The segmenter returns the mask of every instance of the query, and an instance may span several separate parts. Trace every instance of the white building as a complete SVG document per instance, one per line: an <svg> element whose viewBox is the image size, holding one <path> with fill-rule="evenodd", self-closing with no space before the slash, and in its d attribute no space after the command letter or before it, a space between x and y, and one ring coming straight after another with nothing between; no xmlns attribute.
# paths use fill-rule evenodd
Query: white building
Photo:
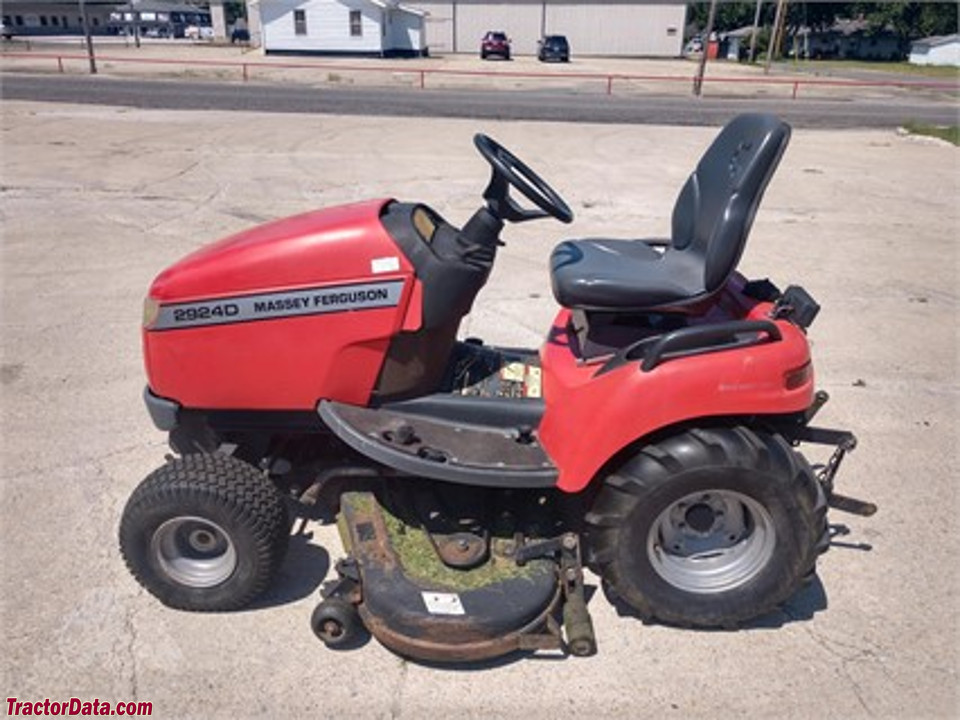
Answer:
<svg viewBox="0 0 960 720"><path fill-rule="evenodd" d="M425 30L425 14L422 10L399 4L396 0L261 0L257 5L251 4L249 9L259 8L261 42L266 54L318 54L372 56L421 56L427 53Z"/></svg>
<svg viewBox="0 0 960 720"><path fill-rule="evenodd" d="M560 34L568 37L573 56L582 55L657 57L678 57L681 53L687 4L678 1L654 2L647 0L442 0L409 0L409 6L394 0L261 0L248 3L252 35L258 40L256 14L262 22L262 45L267 53L302 53L380 55L416 55L454 53L479 53L480 40L488 30L504 30L512 40L512 54L536 54L538 40L544 35Z"/></svg>
<svg viewBox="0 0 960 720"><path fill-rule="evenodd" d="M538 40L544 35L558 34L567 36L574 60L579 55L677 57L681 55L686 9L686 4L675 2L658 3L646 0L456 0L410 0L415 6L427 11L427 33L430 50L435 53L479 53L480 40L487 30L505 31L511 40L513 54L536 54Z"/></svg>
<svg viewBox="0 0 960 720"><path fill-rule="evenodd" d="M938 36L925 38L912 43L909 59L910 63L920 65L931 65L960 66L960 33L946 36Z"/></svg>

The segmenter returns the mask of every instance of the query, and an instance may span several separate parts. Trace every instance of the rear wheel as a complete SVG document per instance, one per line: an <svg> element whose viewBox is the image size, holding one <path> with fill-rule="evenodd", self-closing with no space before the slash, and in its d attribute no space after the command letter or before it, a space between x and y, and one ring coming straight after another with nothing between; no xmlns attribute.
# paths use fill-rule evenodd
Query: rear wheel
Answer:
<svg viewBox="0 0 960 720"><path fill-rule="evenodd" d="M266 588L284 558L290 527L284 502L272 482L254 467L233 457L216 454L193 454L169 462L152 473L136 489L126 505L120 525L120 549L130 571L141 584L167 606L188 610L217 611L238 609L248 604Z"/></svg>
<svg viewBox="0 0 960 720"><path fill-rule="evenodd" d="M827 547L826 499L808 463L779 436L736 427L687 431L643 448L616 472L608 476L587 519L587 541L591 563L612 590L643 617L686 626L729 627L765 613L792 596L814 569L817 555Z"/></svg>

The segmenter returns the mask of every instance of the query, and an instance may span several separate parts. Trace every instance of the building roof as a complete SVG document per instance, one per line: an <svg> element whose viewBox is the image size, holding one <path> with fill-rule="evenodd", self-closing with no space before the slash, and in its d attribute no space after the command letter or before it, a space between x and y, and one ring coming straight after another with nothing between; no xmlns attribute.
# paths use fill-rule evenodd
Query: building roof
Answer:
<svg viewBox="0 0 960 720"><path fill-rule="evenodd" d="M950 34L952 35L940 36L932 36L914 41L911 45L916 48L921 48L925 47L930 48L937 47L954 43L960 42L960 34Z"/></svg>
<svg viewBox="0 0 960 720"><path fill-rule="evenodd" d="M367 0L380 8L400 11L423 17L429 14L429 13L423 10L399 3L397 0Z"/></svg>
<svg viewBox="0 0 960 720"><path fill-rule="evenodd" d="M741 38L750 37L754 30L753 25L749 25L734 30L723 33L724 37ZM759 34L760 28L756 28Z"/></svg>
<svg viewBox="0 0 960 720"><path fill-rule="evenodd" d="M206 4L202 6L180 2L167 2L163 0L134 0L125 4L118 4L116 9L122 11L155 12L176 12L187 13L208 12L208 8Z"/></svg>

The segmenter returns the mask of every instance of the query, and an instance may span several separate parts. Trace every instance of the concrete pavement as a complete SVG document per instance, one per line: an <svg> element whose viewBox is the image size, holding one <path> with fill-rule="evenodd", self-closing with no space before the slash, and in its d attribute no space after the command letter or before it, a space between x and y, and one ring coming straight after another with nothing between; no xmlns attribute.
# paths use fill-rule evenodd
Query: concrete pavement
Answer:
<svg viewBox="0 0 960 720"><path fill-rule="evenodd" d="M555 184L579 216L570 229L547 221L508 228L497 269L462 331L496 343L537 345L554 312L545 262L552 244L569 235L651 236L666 233L675 194L716 129L157 111L6 102L2 120L2 489L0 540L3 645L0 678L5 697L150 701L155 717L436 717L491 718L722 716L956 717L958 713L958 374L958 268L960 156L953 146L883 131L797 131L761 209L742 266L749 275L803 284L824 307L811 332L820 385L834 396L819 420L856 431L861 444L840 473L839 490L877 502L881 510L872 520L832 514L851 531L838 541L872 548L835 547L820 561L820 580L776 614L740 632L690 632L621 618L598 592L591 601L601 651L592 659L531 659L441 670L401 660L373 642L349 654L327 651L307 627L317 585L339 551L335 530L311 523L308 536L296 538L276 589L257 609L218 616L168 611L138 587L124 568L115 544L120 511L134 485L164 459L165 439L153 429L139 399L144 380L139 357L140 305L148 283L161 268L204 243L266 219L377 195L427 201L452 221L463 222L476 206L489 172L469 140L478 129L495 136Z"/></svg>

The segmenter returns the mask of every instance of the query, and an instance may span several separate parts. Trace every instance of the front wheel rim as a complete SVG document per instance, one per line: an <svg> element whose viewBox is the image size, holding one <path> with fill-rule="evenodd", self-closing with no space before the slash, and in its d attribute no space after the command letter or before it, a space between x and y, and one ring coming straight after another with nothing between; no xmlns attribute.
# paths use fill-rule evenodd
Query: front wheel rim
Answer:
<svg viewBox="0 0 960 720"><path fill-rule="evenodd" d="M657 516L648 534L646 551L651 565L661 578L678 589L696 594L715 594L735 589L751 581L761 573L771 560L776 544L776 532L770 512L754 499L736 491L726 490L709 490L689 494L672 503Z"/></svg>
<svg viewBox="0 0 960 720"><path fill-rule="evenodd" d="M162 523L154 533L151 542L151 551L162 571L173 581L190 588L209 588L221 584L231 576L237 567L237 554L232 540L222 527L207 519L194 516L179 516Z"/></svg>

